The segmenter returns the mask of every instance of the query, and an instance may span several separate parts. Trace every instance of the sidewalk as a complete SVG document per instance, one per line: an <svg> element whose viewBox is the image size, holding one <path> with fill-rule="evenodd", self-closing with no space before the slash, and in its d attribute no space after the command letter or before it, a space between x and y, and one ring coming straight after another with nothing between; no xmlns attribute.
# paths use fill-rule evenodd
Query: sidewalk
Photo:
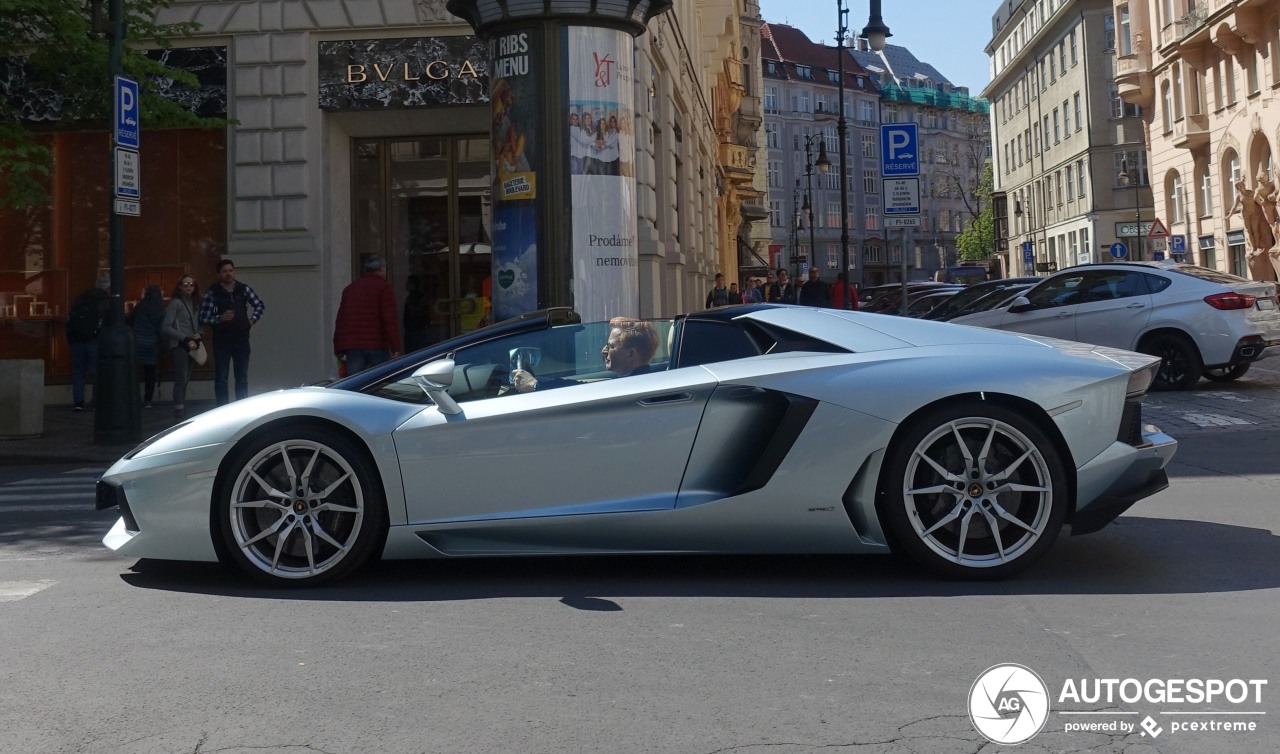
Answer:
<svg viewBox="0 0 1280 754"><path fill-rule="evenodd" d="M0 466L23 466L49 464L84 464L104 467L114 462L134 447L135 443L100 445L94 442L95 411L88 409L77 413L68 405L47 405L44 410L44 430L42 436L25 439L0 439ZM156 403L154 408L141 410L141 439L148 438L173 425L173 410L170 403ZM192 417L213 407L213 401L189 401L187 403L187 416Z"/></svg>

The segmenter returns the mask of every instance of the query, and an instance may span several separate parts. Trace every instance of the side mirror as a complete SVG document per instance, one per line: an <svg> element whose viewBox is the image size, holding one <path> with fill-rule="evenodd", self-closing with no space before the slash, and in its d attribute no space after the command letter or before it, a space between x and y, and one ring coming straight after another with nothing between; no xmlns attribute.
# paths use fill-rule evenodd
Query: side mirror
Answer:
<svg viewBox="0 0 1280 754"><path fill-rule="evenodd" d="M537 366L540 362L541 350L535 347L517 347L509 351L510 368L513 370L518 369L528 370L533 367Z"/></svg>
<svg viewBox="0 0 1280 754"><path fill-rule="evenodd" d="M1015 298L1010 305L1007 311L1011 313L1019 313L1032 310L1036 308L1033 304L1031 304L1026 296L1019 295Z"/></svg>
<svg viewBox="0 0 1280 754"><path fill-rule="evenodd" d="M462 409L446 391L452 385L455 369L455 362L451 359L440 359L426 364L416 369L412 376L415 381L424 392L436 405L441 413L449 415L461 414Z"/></svg>

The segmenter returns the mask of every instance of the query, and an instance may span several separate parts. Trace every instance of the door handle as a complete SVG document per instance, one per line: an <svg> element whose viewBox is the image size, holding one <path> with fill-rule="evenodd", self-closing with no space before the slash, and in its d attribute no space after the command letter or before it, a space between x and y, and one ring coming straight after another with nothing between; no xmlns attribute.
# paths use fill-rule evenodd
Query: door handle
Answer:
<svg viewBox="0 0 1280 754"><path fill-rule="evenodd" d="M1134 309L1144 308L1145 304L1140 302L1136 302L1129 304L1125 308Z"/></svg>
<svg viewBox="0 0 1280 754"><path fill-rule="evenodd" d="M1055 318L1064 318L1068 317L1073 316L1073 312L1063 312L1056 315L1055 314Z"/></svg>
<svg viewBox="0 0 1280 754"><path fill-rule="evenodd" d="M683 402L687 402L693 400L693 393L686 391L665 394L649 397L638 401L640 405L649 407L666 405Z"/></svg>

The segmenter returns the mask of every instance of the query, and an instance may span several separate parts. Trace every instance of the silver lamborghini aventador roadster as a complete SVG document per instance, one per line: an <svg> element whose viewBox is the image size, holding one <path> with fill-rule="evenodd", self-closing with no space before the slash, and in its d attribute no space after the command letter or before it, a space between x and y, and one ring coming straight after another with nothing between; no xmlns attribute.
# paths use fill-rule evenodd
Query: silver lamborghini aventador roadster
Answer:
<svg viewBox="0 0 1280 754"><path fill-rule="evenodd" d="M1096 531L1137 501L1163 489L1176 442L1141 420L1141 403L1160 360L1131 352L962 326L825 309L759 304L716 309L652 324L658 345L644 369L620 370L609 323L585 324L565 308L537 312L459 337L332 383L265 394L212 410L145 441L112 466L98 482L97 506L119 508L120 517L103 542L127 557L227 562L277 585L311 585L340 577L372 559L607 553L865 553L897 551L946 576L983 579L1010 576L1043 555L1065 523L1074 535Z"/></svg>

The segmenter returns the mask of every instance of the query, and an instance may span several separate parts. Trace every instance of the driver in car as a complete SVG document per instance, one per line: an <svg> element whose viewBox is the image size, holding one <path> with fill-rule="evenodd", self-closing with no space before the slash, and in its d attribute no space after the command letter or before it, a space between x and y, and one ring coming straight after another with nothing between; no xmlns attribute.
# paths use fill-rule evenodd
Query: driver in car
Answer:
<svg viewBox="0 0 1280 754"><path fill-rule="evenodd" d="M610 332L602 351L605 368L621 377L649 373L651 369L650 362L656 353L659 343L659 335L651 322L627 317L616 317L610 320ZM539 387L539 380L527 370L518 368L511 371L511 387L514 392L523 393L531 392ZM568 384L563 380L543 380L543 389Z"/></svg>

